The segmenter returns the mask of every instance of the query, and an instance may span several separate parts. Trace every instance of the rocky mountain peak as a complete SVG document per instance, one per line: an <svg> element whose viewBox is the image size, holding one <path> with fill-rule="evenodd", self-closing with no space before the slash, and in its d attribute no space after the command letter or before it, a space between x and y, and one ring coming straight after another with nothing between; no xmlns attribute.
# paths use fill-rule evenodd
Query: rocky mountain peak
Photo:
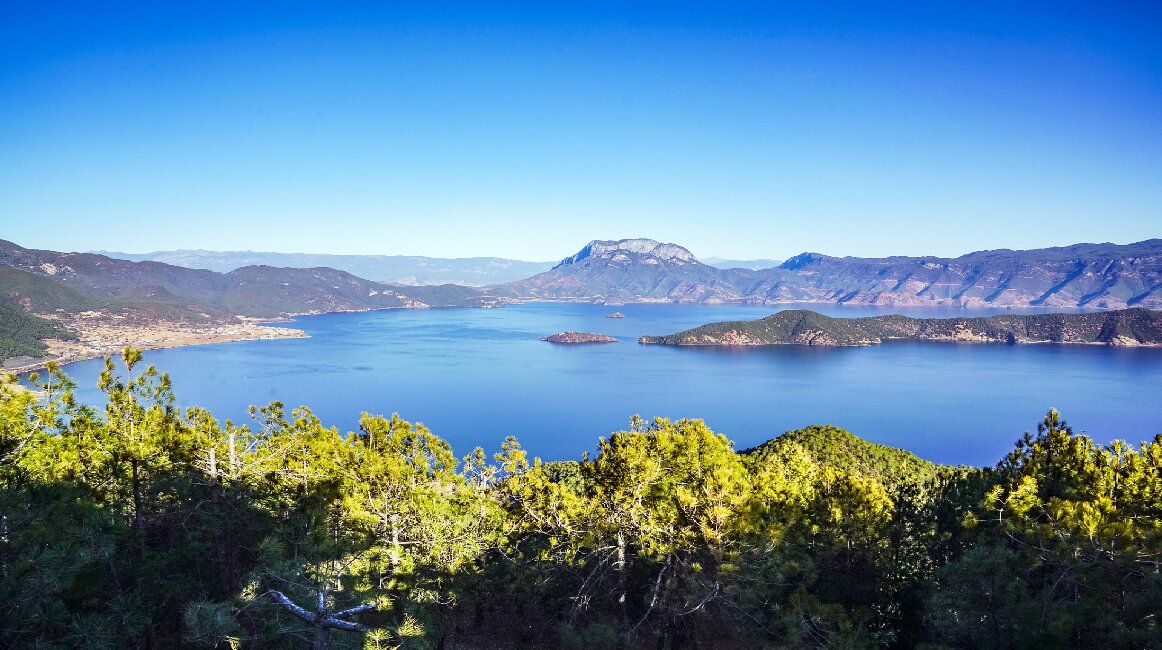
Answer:
<svg viewBox="0 0 1162 650"><path fill-rule="evenodd" d="M576 264L588 258L608 259L612 260L619 255L630 256L640 256L665 261L674 261L680 263L697 262L696 258L689 250L675 244L661 243L651 239L637 238L613 241L607 240L593 240L576 254L561 261L555 268Z"/></svg>
<svg viewBox="0 0 1162 650"><path fill-rule="evenodd" d="M817 253L806 252L785 260L786 261L778 267L787 270L796 270L802 268L826 258L827 257Z"/></svg>

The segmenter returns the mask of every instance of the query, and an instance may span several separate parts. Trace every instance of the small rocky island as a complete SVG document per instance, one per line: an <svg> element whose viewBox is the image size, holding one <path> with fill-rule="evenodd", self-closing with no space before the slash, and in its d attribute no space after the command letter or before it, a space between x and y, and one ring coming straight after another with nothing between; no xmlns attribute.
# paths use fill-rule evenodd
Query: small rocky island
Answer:
<svg viewBox="0 0 1162 650"><path fill-rule="evenodd" d="M541 340L552 343L573 344L600 343L610 343L617 342L616 338L600 334L575 332L569 331L555 334L550 336L542 337Z"/></svg>
<svg viewBox="0 0 1162 650"><path fill-rule="evenodd" d="M877 344L885 340L913 340L958 342L1099 344L1119 346L1162 346L1162 312L1139 308L1121 310L1083 313L1057 313L963 318L923 319L894 315L859 318L835 318L807 310L786 310L759 320L712 323L667 336L642 336L638 343L686 346L763 346L767 345L862 346Z"/></svg>

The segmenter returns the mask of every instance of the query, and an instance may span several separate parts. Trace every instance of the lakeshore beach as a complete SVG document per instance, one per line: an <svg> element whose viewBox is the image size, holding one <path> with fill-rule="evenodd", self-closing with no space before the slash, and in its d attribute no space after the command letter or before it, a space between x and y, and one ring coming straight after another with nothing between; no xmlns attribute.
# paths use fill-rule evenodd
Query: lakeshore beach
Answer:
<svg viewBox="0 0 1162 650"><path fill-rule="evenodd" d="M77 335L77 339L69 341L53 339L46 340L47 354L42 358L19 357L5 360L3 371L21 373L43 369L49 361L64 364L117 354L127 346L146 350L242 341L295 338L307 338L307 333L293 328L268 325L269 320L241 319L232 323L195 324L175 321L157 321L146 324L129 320L122 320L101 315L81 315L69 319L66 325Z"/></svg>

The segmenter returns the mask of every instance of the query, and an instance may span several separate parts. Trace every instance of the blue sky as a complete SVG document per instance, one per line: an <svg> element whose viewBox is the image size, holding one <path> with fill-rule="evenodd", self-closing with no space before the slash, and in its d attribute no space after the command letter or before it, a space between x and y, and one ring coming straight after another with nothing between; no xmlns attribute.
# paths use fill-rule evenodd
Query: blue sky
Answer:
<svg viewBox="0 0 1162 650"><path fill-rule="evenodd" d="M494 5L291 3L135 3L6 2L0 3L0 236L26 246L64 250L244 249L295 252L503 256L544 261L570 255L590 239L641 236L683 244L701 256L784 258L808 250L837 255L958 254L985 248L1028 248L1097 240L1123 243L1162 236L1162 10L1157 3L763 3L781 6L662 3Z"/></svg>

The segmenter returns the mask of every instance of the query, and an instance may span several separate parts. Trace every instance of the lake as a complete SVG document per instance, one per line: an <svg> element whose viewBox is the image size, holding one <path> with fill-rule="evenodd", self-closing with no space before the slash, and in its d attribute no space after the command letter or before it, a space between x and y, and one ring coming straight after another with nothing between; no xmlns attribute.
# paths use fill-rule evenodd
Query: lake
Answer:
<svg viewBox="0 0 1162 650"><path fill-rule="evenodd" d="M598 438L625 427L632 416L704 419L713 430L726 434L742 450L788 430L812 424L834 424L872 441L906 448L934 462L990 466L1006 454L1024 431L1033 429L1050 407L1057 407L1074 428L1104 442L1118 437L1136 443L1162 431L1162 349L1090 346L896 342L862 348L677 348L636 343L637 336L667 334L713 321L755 319L787 307L635 304L614 307L587 304L531 303L496 309L395 310L300 317L293 323L312 338L218 344L145 352L145 360L170 373L180 404L208 407L218 418L246 421L246 406L280 400L289 406L307 405L327 424L351 431L362 411L420 421L451 442L460 456L478 445L495 452L506 435L516 435L531 454L547 459L575 459L595 447ZM95 385L102 363L94 359L65 367L81 386L78 396L87 403L103 403ZM619 343L567 346L542 342L538 338L567 329L618 336ZM901 309L815 305L809 308L843 317L901 313ZM984 315L1012 311L927 308L903 311L912 316ZM627 316L622 320L605 318L616 309Z"/></svg>

